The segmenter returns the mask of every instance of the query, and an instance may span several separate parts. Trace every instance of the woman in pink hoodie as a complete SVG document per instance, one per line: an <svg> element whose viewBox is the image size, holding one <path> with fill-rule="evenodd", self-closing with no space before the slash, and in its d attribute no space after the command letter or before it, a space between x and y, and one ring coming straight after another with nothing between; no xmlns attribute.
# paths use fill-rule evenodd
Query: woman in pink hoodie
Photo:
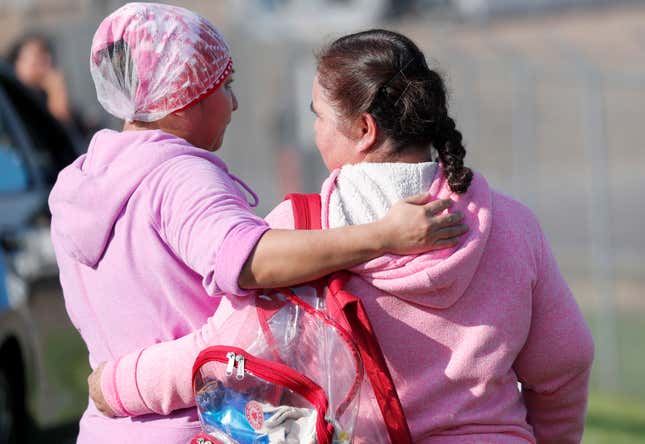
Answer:
<svg viewBox="0 0 645 444"><path fill-rule="evenodd" d="M101 362L112 361L105 369L104 385L137 390L134 377L139 358L151 344L175 339L200 329L219 306L221 292L243 296L251 288L280 286L305 281L377 256L385 251L412 252L454 244L462 228L441 228L455 216L427 217L446 208L446 203L421 205L402 204L384 220L365 227L348 227L326 233L272 229L252 212L244 191L256 197L213 152L218 149L237 102L231 89L232 61L228 48L215 28L207 20L185 9L149 3L127 4L102 22L92 44L91 67L99 100L108 111L125 121L123 132L104 130L94 136L87 153L61 172L50 197L52 233L68 313L87 345L93 369ZM91 401L80 423L79 443L186 443L200 428L194 409L177 411L166 418L153 414L137 418L106 418ZM109 402L122 414L135 414L148 407L145 403L131 403L113 390Z"/></svg>
<svg viewBox="0 0 645 444"><path fill-rule="evenodd" d="M415 442L433 444L462 444L579 443L582 437L593 348L591 335L578 307L557 266L540 226L532 212L516 201L490 189L484 178L465 167L462 137L448 113L445 88L441 77L427 66L425 58L414 43L402 35L388 31L374 30L342 37L320 52L312 94L316 144L331 174L322 187L322 226L327 229L368 223L383 215L395 201L427 190L434 199L451 197L471 230L456 248L410 256L383 256L353 268L347 289L362 299L378 337L404 409ZM138 362L128 374L110 368L102 376L107 401L117 414L165 413L194 404L189 370L198 351L216 340L217 313L201 331L170 343L158 344L124 358ZM364 412L379 411L362 403L355 442L377 443L375 418ZM266 218L272 227L290 228L294 226L291 204L282 203ZM127 413L114 402L116 394L132 409ZM225 297L218 314L235 306Z"/></svg>

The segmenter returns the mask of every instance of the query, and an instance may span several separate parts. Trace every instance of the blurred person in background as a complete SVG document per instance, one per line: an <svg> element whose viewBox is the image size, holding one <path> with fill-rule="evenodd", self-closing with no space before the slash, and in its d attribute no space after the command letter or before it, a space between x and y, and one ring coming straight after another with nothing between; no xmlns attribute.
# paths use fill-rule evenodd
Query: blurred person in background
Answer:
<svg viewBox="0 0 645 444"><path fill-rule="evenodd" d="M381 29L341 37L319 53L317 74L312 91L315 143L331 174L321 188L322 228L329 229L374 222L397 200L426 191L434 198L452 198L470 229L456 248L410 256L384 256L352 268L353 276L344 288L362 299L384 353L407 418L413 442L432 444L516 444L529 443L574 444L582 440L594 347L591 333L562 275L534 213L518 202L490 188L484 178L463 165L466 153L459 130L449 114L444 80L428 66L424 54L406 36ZM198 332L173 342L158 344L105 365L105 372L90 377L90 392L107 413L123 415L165 414L194 405L191 375L192 360L216 333L216 326L208 324ZM373 393L362 394L355 443L382 443L384 438ZM290 202L283 202L265 218L273 228L294 228L294 216ZM119 362L137 362L124 368ZM103 397L102 388L108 388L108 396Z"/></svg>
<svg viewBox="0 0 645 444"><path fill-rule="evenodd" d="M107 111L124 121L123 131L102 130L94 135L87 152L60 173L49 200L52 217L52 235L68 314L88 347L91 368L106 360L102 391L121 417L105 417L91 400L80 422L79 443L187 443L200 429L196 409L180 410L166 417L154 412L138 418L125 417L146 407L145 401L121 396L122 387L114 382L129 384L146 349L157 342L172 340L198 330L217 309L223 292L244 297L250 289L279 287L305 282L387 253L410 253L455 245L467 227L458 225L459 214L440 214L451 204L449 198L426 203L427 193L407 199L419 205L400 202L382 219L369 224L323 231L276 230L251 212L258 199L249 186L229 172L224 162L213 153L222 147L225 131L238 104L232 88L233 76L232 57L221 35L208 20L183 8L151 3L128 3L104 19L94 36L91 51L91 69L99 100Z"/></svg>
<svg viewBox="0 0 645 444"><path fill-rule="evenodd" d="M87 139L94 128L87 124L77 111L72 107L64 74L55 64L55 57L52 43L47 37L39 33L32 32L24 35L15 42L10 48L7 59L14 69L16 76L23 84L29 88L52 115L77 137Z"/></svg>

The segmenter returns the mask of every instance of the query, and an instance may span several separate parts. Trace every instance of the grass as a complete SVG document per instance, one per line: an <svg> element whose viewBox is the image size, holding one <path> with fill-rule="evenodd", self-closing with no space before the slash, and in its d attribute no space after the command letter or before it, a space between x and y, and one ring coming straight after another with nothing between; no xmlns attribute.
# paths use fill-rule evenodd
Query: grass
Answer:
<svg viewBox="0 0 645 444"><path fill-rule="evenodd" d="M84 344L76 332L71 332L67 330L49 332L45 339L44 354L43 358L48 372L48 379L49 389L46 404L46 422L57 423L76 420L83 412L87 404L88 391L86 379L91 371L87 361L87 352Z"/></svg>
<svg viewBox="0 0 645 444"><path fill-rule="evenodd" d="M645 443L645 402L623 396L592 392L590 399L585 434L583 440L583 444L640 444Z"/></svg>
<svg viewBox="0 0 645 444"><path fill-rule="evenodd" d="M628 313L623 311L616 313L616 320L615 343L610 342L607 338L602 337L603 331L600 327L598 318L588 312L586 316L594 337L596 348L596 353L591 380L591 385L600 389L602 382L602 368L606 360L615 355L617 359L613 367L617 372L614 378L617 391L624 393L636 398L645 400L645 353L643 353L643 338L645 338L645 314L641 312ZM608 348L612 349L615 354L606 354L602 351Z"/></svg>
<svg viewBox="0 0 645 444"><path fill-rule="evenodd" d="M616 343L612 344L601 337L602 331L599 327L599 320L591 313L586 313L596 344L596 356L591 380L592 392L590 396L587 421L583 444L645 444L645 353L643 353L643 339L645 335L645 316L640 312L627 312L623 310L616 313ZM622 395L609 393L600 389L602 383L601 372L604 362L601 347L613 347L617 357L615 383L617 389Z"/></svg>

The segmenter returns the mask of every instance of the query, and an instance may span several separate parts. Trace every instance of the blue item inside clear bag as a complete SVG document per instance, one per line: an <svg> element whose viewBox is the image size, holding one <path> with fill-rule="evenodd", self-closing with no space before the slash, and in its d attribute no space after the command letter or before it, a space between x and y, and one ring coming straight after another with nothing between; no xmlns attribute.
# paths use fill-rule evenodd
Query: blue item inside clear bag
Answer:
<svg viewBox="0 0 645 444"><path fill-rule="evenodd" d="M251 396L243 394L230 388L225 388L220 381L212 381L197 395L196 400L201 416L202 422L206 431L219 430L226 432L232 438L241 444L270 444L269 437L256 431L247 420L246 408L251 400Z"/></svg>

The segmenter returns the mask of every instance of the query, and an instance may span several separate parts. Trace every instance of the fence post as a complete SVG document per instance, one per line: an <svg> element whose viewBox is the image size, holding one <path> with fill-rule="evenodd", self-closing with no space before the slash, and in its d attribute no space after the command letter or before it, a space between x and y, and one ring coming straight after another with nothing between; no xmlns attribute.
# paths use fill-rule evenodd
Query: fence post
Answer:
<svg viewBox="0 0 645 444"><path fill-rule="evenodd" d="M457 45L439 46L436 50L439 54L438 59L445 63L441 63L431 60L431 68L446 72L446 65L453 67L452 72L459 72L461 79L459 86L459 94L451 94L455 84L452 75L445 74L446 83L449 93L451 111L458 119L460 130L464 138L464 142L467 149L470 144L474 146L480 145L480 97L481 93L479 89L480 73L478 60Z"/></svg>
<svg viewBox="0 0 645 444"><path fill-rule="evenodd" d="M536 80L532 69L527 62L514 55L508 59L511 65L512 81L512 102L511 133L513 163L512 178L512 187L519 199L534 211L538 210L537 188L538 184L537 180L538 176L536 172L538 165L536 151L537 147L536 140L537 135L536 128Z"/></svg>
<svg viewBox="0 0 645 444"><path fill-rule="evenodd" d="M590 190L588 212L590 235L590 260L593 290L596 302L597 333L596 338L596 363L598 370L599 382L604 389L618 390L619 365L617 347L618 347L614 280L614 259L611 245L610 206L608 160L608 145L606 125L606 107L604 99L604 82L601 73L585 61L577 58L576 67L581 76L583 86L582 105L584 142L590 167Z"/></svg>

